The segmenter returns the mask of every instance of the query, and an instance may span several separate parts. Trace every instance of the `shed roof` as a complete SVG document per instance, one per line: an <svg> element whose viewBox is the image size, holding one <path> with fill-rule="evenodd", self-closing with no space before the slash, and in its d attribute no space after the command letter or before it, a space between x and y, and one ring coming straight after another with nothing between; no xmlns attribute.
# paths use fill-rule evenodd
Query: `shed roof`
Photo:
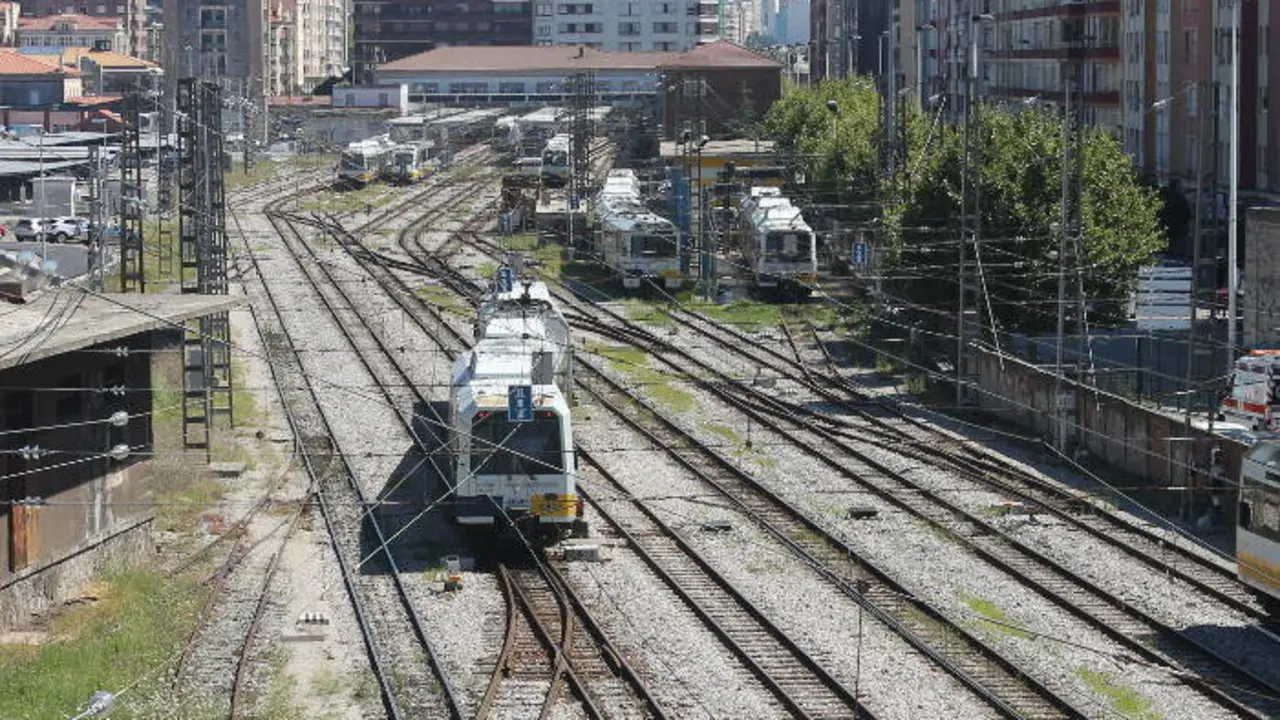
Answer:
<svg viewBox="0 0 1280 720"><path fill-rule="evenodd" d="M784 66L775 60L756 53L732 42L722 40L700 45L659 65L661 69L721 69L742 68L780 69Z"/></svg>
<svg viewBox="0 0 1280 720"><path fill-rule="evenodd" d="M170 328L190 319L228 310L243 304L244 298L235 296L108 294L90 295L75 287L46 293L32 302L5 311L5 322L0 324L0 370L18 366L56 355L83 349L98 344L153 330Z"/></svg>
<svg viewBox="0 0 1280 720"><path fill-rule="evenodd" d="M381 66L380 71L468 72L507 72L631 70L650 70L677 57L672 53L650 52L606 52L582 46L451 46L441 47L394 61Z"/></svg>

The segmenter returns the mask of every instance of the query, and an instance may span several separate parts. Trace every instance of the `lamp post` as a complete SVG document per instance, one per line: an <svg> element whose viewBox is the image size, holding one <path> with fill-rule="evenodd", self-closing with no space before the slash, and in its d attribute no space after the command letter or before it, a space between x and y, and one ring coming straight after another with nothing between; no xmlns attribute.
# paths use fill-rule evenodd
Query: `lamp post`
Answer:
<svg viewBox="0 0 1280 720"><path fill-rule="evenodd" d="M917 26L916 43L916 77L917 99L923 109L927 91L924 85L924 60L928 31L936 31L936 25L931 21Z"/></svg>
<svg viewBox="0 0 1280 720"><path fill-rule="evenodd" d="M962 175L962 223L966 226L959 239L957 276L958 283L957 311L956 406L962 405L964 400L964 377L966 334L965 330L967 249L970 234L976 246L980 232L980 202L976 150L979 144L974 142L973 136L977 129L973 127L980 89L978 34L981 23L994 21L994 16L989 14L972 15L969 27L969 54L964 121L964 171ZM967 202L970 184L974 193L972 222L969 218Z"/></svg>
<svg viewBox="0 0 1280 720"><path fill-rule="evenodd" d="M703 149L710 139L707 135L701 135L696 142L697 166L698 233L700 250L700 269L708 301L713 300L711 287L713 280L712 257L712 249L705 232L705 201L702 174L703 169L702 158Z"/></svg>

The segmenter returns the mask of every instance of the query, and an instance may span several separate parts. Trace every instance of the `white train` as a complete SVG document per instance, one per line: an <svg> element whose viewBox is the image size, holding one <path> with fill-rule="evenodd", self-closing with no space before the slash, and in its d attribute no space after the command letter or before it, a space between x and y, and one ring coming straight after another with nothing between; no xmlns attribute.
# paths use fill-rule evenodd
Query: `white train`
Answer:
<svg viewBox="0 0 1280 720"><path fill-rule="evenodd" d="M557 134L548 140L541 154L541 168L540 173L544 184L554 187L560 187L568 183L571 170L573 147L572 137L567 134Z"/></svg>
<svg viewBox="0 0 1280 720"><path fill-rule="evenodd" d="M1236 551L1238 575L1243 582L1255 589L1271 613L1273 622L1280 623L1280 441L1264 440L1255 444L1245 455L1241 464L1240 494L1237 518Z"/></svg>
<svg viewBox="0 0 1280 720"><path fill-rule="evenodd" d="M802 297L808 295L817 279L817 245L815 233L804 219L802 213L775 187L757 187L750 189L739 205L741 236L741 251L750 281L758 288L776 289L781 292Z"/></svg>
<svg viewBox="0 0 1280 720"><path fill-rule="evenodd" d="M385 135L349 144L341 154L337 172L339 180L344 184L360 187L370 184L387 173L391 147L388 137Z"/></svg>
<svg viewBox="0 0 1280 720"><path fill-rule="evenodd" d="M564 389L572 386L572 355L568 323L556 308L545 285L535 282L518 284L511 292L495 292L483 301L477 315L475 346L454 364L451 403L451 445L455 459L456 519L462 525L505 527L510 523L543 539L584 532L582 501L576 491L573 433L569 399ZM515 421L508 416L512 392L527 393L528 421Z"/></svg>
<svg viewBox="0 0 1280 720"><path fill-rule="evenodd" d="M632 169L609 170L596 204L597 248L602 261L628 289L640 288L646 280L655 284L660 282L668 289L679 289L684 279L681 272L680 236L674 223L650 211L643 200L640 181Z"/></svg>

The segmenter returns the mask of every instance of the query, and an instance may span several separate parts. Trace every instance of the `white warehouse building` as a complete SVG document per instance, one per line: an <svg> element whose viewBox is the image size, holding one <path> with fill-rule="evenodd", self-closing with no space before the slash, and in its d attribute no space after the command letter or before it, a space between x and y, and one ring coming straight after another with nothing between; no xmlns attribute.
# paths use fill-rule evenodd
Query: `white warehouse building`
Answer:
<svg viewBox="0 0 1280 720"><path fill-rule="evenodd" d="M658 66L675 58L675 53L633 52L610 53L579 46L446 46L391 62L378 68L378 83L406 85L410 102L484 103L517 104L531 102L562 102L572 92L565 80L576 73L592 73L595 79L597 99L617 103L655 95L660 82Z"/></svg>

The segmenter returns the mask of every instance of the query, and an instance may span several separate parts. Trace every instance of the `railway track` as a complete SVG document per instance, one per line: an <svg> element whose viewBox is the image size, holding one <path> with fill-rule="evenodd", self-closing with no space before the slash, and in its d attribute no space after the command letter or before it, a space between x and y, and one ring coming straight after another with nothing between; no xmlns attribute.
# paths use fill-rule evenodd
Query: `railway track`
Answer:
<svg viewBox="0 0 1280 720"><path fill-rule="evenodd" d="M863 422L842 432L848 436L941 469L949 470L1047 514L1118 549L1163 574L1174 576L1211 598L1261 623L1268 617L1253 593L1237 579L1232 568L1089 501L1080 493L1009 466L940 431L887 405L869 400L865 391L843 377L824 343L819 340L811 323L806 325L826 358L826 372L814 372L797 358L791 358L736 331L685 309L666 309L675 322L740 357L761 366L813 392L827 402L855 416ZM836 427L846 423L826 413L798 403L785 403L776 410L808 417ZM788 324L781 325L788 343L798 356L799 349ZM604 309L615 320L635 325L612 310ZM904 422L914 433L900 426Z"/></svg>
<svg viewBox="0 0 1280 720"><path fill-rule="evenodd" d="M295 429L307 468L315 483L320 509L331 537L341 573L360 626L387 716L397 718L435 717L443 710L448 717L462 718L461 703L441 665L406 588L396 560L368 496L335 439L310 375L305 371L283 313L250 250L250 257L272 310L274 330L262 332L274 368L279 362L290 378L276 377L280 388L297 388L286 394L285 403L297 415L305 414L306 422L296 422ZM268 209L268 217L292 256L297 268L376 383L378 376L361 353L356 334L369 329L360 324L360 314L330 277L327 286L303 260L310 253L298 230ZM377 563L361 568L365 554L360 541L364 531L371 533L378 547Z"/></svg>
<svg viewBox="0 0 1280 720"><path fill-rule="evenodd" d="M508 609L508 622L503 649L476 716L477 720L493 717L550 717L561 708L565 684L580 701L582 710L589 718L640 717L664 718L669 717L612 644L560 573L550 563L537 559L515 566L500 563L496 570ZM645 689L637 696L632 694L636 687ZM583 643L578 635L590 635Z"/></svg>
<svg viewBox="0 0 1280 720"><path fill-rule="evenodd" d="M640 678L599 629L598 623L553 571L544 570L541 585L529 574L513 573L513 594L523 597L530 631L540 639L553 663L542 711L544 718L558 700L557 684L560 677L567 677L586 714L591 717L613 717L618 708L624 708L623 717L663 717L658 704ZM329 224L326 229L340 239L341 244L371 275L420 330L434 341L451 361L470 341L451 325L437 309L412 292L400 277L378 256L370 254L354 235L345 231L340 224ZM431 407L415 388L413 379L390 349L380 344L381 351L403 381L401 385L416 397L415 405ZM546 600L548 596L562 598L564 612L557 631L552 631L546 616ZM508 697L494 688L482 699L490 705L480 708L480 716L487 716L499 700ZM590 642L575 642L574 626L587 627ZM527 708L530 701L527 695L515 692L515 703ZM445 425L445 419L437 415L431 421L438 427ZM500 661L494 672L496 678L506 669ZM425 223L433 216L429 213L414 224ZM602 714L602 707L613 708L608 715ZM421 444L420 449L425 452L433 449Z"/></svg>
<svg viewBox="0 0 1280 720"><path fill-rule="evenodd" d="M834 588L842 592L991 706L995 711L1007 717L1088 717L1068 700L1036 679L1024 675L1013 662L973 633L955 623L879 569L858 559L850 548L804 514L683 429L585 359L579 359L578 386L687 471L759 525ZM856 584L847 578L863 578Z"/></svg>
<svg viewBox="0 0 1280 720"><path fill-rule="evenodd" d="M843 684L739 592L645 502L632 496L621 482L580 445L577 457L592 469L588 474L579 468L578 491L591 502L597 513L627 542L628 549L638 554L651 571L720 638L721 642L765 685L789 715L800 718L874 718L874 714ZM589 486L601 490L600 495L622 500L640 512L626 520L610 512Z"/></svg>

